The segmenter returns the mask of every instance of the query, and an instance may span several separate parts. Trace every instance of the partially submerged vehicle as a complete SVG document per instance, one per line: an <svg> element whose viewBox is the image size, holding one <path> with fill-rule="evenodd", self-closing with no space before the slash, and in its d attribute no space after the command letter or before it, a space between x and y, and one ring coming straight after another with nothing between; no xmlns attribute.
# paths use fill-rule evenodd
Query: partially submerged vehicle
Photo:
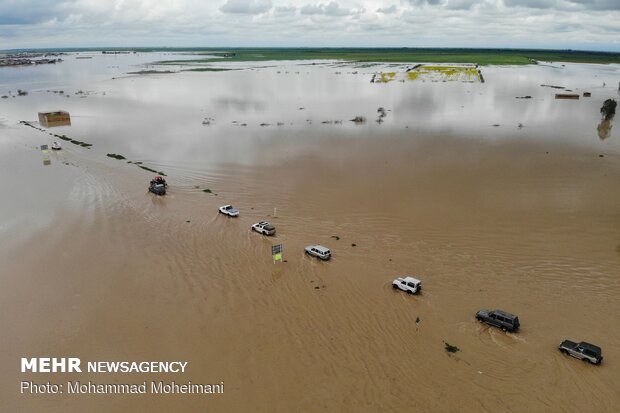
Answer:
<svg viewBox="0 0 620 413"><path fill-rule="evenodd" d="M600 364L603 358L601 348L595 345L585 342L581 342L577 343L570 340L563 340L559 346L559 350L563 353L582 360L587 361L592 364Z"/></svg>
<svg viewBox="0 0 620 413"><path fill-rule="evenodd" d="M224 205L219 208L219 213L221 213L227 215L231 217L237 217L239 214L239 210L238 210L231 205Z"/></svg>
<svg viewBox="0 0 620 413"><path fill-rule="evenodd" d="M318 258L322 260L329 260L331 257L331 251L327 248L323 246L319 245L310 245L306 247L305 248L305 253Z"/></svg>
<svg viewBox="0 0 620 413"><path fill-rule="evenodd" d="M275 235L276 231L275 227L271 224L270 223L265 221L261 221L252 225L251 229L257 232L268 236Z"/></svg>
<svg viewBox="0 0 620 413"><path fill-rule="evenodd" d="M154 194L162 196L166 194L167 184L164 178L160 176L156 176L155 178L151 180L149 186L148 191L154 193Z"/></svg>
<svg viewBox="0 0 620 413"><path fill-rule="evenodd" d="M479 310L476 314L476 318L477 320L502 329L503 331L507 331L514 332L518 330L520 326L519 318L515 315L501 310L486 310L482 309L484 310Z"/></svg>
<svg viewBox="0 0 620 413"><path fill-rule="evenodd" d="M62 148L60 144L58 143L60 142L54 141L52 145L51 144L51 149L54 150L61 150Z"/></svg>
<svg viewBox="0 0 620 413"><path fill-rule="evenodd" d="M395 279L392 283L393 289L399 289L406 292L410 294L414 294L419 292L422 288L421 281L415 278L410 276L400 277Z"/></svg>

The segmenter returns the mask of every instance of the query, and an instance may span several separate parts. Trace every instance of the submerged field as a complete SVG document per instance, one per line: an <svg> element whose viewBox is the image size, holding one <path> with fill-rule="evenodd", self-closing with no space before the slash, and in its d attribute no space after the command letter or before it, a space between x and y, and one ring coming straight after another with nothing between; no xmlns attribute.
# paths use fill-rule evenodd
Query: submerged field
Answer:
<svg viewBox="0 0 620 413"><path fill-rule="evenodd" d="M209 55L202 58L196 58L188 61L170 60L160 62L169 64L186 63L216 63L224 61L230 62L267 61L290 60L341 60L355 62L415 62L438 63L467 63L483 65L522 65L531 64L537 61L572 62L581 63L620 63L620 53L561 50L486 49L413 48L379 48L375 49L365 48L231 48L223 49L215 48L202 51L194 49L193 53Z"/></svg>
<svg viewBox="0 0 620 413"><path fill-rule="evenodd" d="M385 83L393 81L414 81L418 80L422 81L441 82L449 81L472 82L484 82L481 70L474 66L456 65L416 65L413 67L407 68L398 72L394 71L384 72L380 72L372 78L372 82Z"/></svg>

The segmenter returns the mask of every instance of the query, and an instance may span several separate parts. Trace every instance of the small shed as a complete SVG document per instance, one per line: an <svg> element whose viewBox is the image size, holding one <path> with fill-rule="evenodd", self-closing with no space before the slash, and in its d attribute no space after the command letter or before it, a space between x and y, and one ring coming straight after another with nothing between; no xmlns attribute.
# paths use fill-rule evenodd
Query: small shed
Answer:
<svg viewBox="0 0 620 413"><path fill-rule="evenodd" d="M48 112L39 112L38 115L40 125L44 127L64 126L69 125L70 127L71 123L70 115L68 112L59 110L60 111Z"/></svg>
<svg viewBox="0 0 620 413"><path fill-rule="evenodd" d="M555 94L555 99L573 99L578 100L580 96L579 94L569 93L559 93Z"/></svg>

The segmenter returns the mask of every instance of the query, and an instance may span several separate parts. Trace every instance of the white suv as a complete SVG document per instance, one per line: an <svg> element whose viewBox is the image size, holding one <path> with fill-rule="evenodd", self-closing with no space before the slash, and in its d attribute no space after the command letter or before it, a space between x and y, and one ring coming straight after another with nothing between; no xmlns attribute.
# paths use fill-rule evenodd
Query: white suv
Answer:
<svg viewBox="0 0 620 413"><path fill-rule="evenodd" d="M413 277L408 276L406 277L400 277L395 279L392 283L394 289L399 289L406 292L410 294L414 294L419 292L422 288L421 281Z"/></svg>
<svg viewBox="0 0 620 413"><path fill-rule="evenodd" d="M323 260L329 260L331 257L331 251L327 248L323 246L319 245L312 245L305 247L305 252L308 254L316 257Z"/></svg>

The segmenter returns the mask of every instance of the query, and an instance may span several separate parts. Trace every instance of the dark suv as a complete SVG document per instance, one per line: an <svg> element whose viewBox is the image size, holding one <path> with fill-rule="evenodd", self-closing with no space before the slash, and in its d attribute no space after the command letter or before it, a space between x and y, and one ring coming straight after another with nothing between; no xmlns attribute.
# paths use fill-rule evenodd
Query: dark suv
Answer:
<svg viewBox="0 0 620 413"><path fill-rule="evenodd" d="M479 310L476 314L476 318L478 321L486 323L490 325L498 327L505 331L515 332L519 329L520 325L518 317L512 314L499 310Z"/></svg>

